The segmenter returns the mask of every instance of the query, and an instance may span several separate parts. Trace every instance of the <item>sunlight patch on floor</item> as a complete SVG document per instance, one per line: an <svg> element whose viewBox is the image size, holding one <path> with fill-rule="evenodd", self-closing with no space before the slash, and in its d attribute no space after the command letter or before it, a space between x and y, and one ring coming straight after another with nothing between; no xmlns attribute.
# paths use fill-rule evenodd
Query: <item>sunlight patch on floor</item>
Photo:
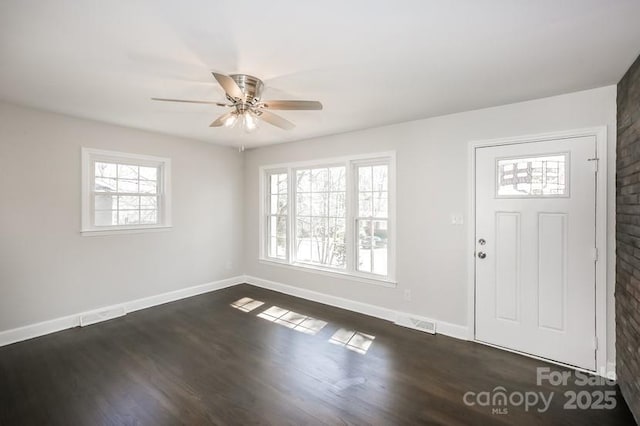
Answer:
<svg viewBox="0 0 640 426"><path fill-rule="evenodd" d="M349 330L342 328L333 334L333 335L329 340L330 343L343 347L361 354L366 354L366 353L372 344L375 336L363 333L353 330Z"/></svg>
<svg viewBox="0 0 640 426"><path fill-rule="evenodd" d="M231 307L238 309L244 312L249 312L263 305L265 302L255 300L248 297L244 297L230 304Z"/></svg>
<svg viewBox="0 0 640 426"><path fill-rule="evenodd" d="M259 317L266 320L306 334L314 335L326 326L327 322L292 311L281 308L277 306L273 306L257 315Z"/></svg>

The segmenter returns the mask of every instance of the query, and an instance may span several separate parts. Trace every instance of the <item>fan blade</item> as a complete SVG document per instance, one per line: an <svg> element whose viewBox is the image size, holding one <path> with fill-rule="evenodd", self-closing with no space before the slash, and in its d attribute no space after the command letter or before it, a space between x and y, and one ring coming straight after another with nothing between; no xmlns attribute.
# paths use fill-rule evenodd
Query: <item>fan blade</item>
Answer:
<svg viewBox="0 0 640 426"><path fill-rule="evenodd" d="M151 98L151 100L159 101L176 102L189 103L204 104L208 104L226 107L227 106L233 106L231 105L230 105L218 102L211 101L189 100L174 99L160 98Z"/></svg>
<svg viewBox="0 0 640 426"><path fill-rule="evenodd" d="M222 87L227 94L233 98L239 99L243 101L246 99L244 94L236 82L230 77L226 75L212 72L213 75L218 82Z"/></svg>
<svg viewBox="0 0 640 426"><path fill-rule="evenodd" d="M224 114L211 123L209 127L220 127L225 125L226 120L233 116L234 112L229 112L225 114Z"/></svg>
<svg viewBox="0 0 640 426"><path fill-rule="evenodd" d="M316 101L294 100L268 100L261 103L265 108L276 110L322 110L323 106L320 102Z"/></svg>
<svg viewBox="0 0 640 426"><path fill-rule="evenodd" d="M260 111L259 118L270 124L285 130L290 130L296 126L291 122L278 115L277 115L263 109L258 111Z"/></svg>

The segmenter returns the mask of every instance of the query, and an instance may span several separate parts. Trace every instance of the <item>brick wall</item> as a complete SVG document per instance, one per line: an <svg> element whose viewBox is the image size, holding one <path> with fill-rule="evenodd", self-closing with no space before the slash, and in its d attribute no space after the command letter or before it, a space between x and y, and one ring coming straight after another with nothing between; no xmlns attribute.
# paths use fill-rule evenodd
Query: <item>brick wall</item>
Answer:
<svg viewBox="0 0 640 426"><path fill-rule="evenodd" d="M616 359L618 381L623 395L635 417L636 421L640 421L640 56L627 72L617 87L617 221L616 229L617 251L616 286L615 292L616 306Z"/></svg>

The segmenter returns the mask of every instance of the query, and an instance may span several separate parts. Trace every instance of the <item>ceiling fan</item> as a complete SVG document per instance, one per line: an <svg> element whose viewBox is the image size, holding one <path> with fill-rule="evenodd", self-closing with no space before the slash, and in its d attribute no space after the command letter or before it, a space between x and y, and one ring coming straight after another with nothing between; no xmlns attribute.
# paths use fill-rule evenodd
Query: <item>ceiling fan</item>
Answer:
<svg viewBox="0 0 640 426"><path fill-rule="evenodd" d="M222 115L211 123L209 127L233 127L240 121L245 131L252 132L257 128L259 119L281 129L290 130L295 127L293 123L274 113L270 110L322 110L322 104L317 101L293 100L261 100L264 84L260 79L246 74L238 74L226 75L213 72L212 74L225 91L227 100L231 103L225 103L212 101L157 98L151 98L152 100L161 101L203 104L208 104L231 108L229 112Z"/></svg>

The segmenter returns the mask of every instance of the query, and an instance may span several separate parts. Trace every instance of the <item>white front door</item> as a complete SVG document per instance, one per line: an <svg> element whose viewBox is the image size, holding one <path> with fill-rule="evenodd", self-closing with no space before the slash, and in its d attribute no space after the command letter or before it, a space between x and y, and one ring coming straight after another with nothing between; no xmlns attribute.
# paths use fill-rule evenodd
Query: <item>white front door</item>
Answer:
<svg viewBox="0 0 640 426"><path fill-rule="evenodd" d="M593 160L596 155L596 138L591 136L476 148L476 340L595 371L595 282L596 164Z"/></svg>

